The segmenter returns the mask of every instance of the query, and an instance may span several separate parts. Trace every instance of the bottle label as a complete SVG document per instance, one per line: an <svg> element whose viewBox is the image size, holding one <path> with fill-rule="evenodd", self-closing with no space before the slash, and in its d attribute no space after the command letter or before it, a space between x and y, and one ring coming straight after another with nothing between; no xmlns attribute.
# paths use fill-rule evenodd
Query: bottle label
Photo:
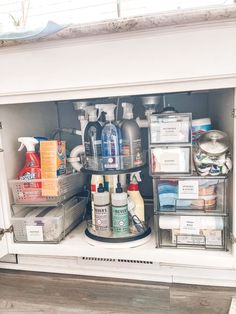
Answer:
<svg viewBox="0 0 236 314"><path fill-rule="evenodd" d="M112 222L113 230L114 234L119 235L127 235L127 234L129 231L129 226L128 209L127 205L125 206L112 206Z"/></svg>
<svg viewBox="0 0 236 314"><path fill-rule="evenodd" d="M95 219L95 229L99 231L106 231L110 230L111 225L110 218L110 207L109 203L108 205L99 206L95 204L94 203Z"/></svg>
<svg viewBox="0 0 236 314"><path fill-rule="evenodd" d="M123 163L123 167L126 168L130 168L134 166L138 166L142 164L142 154L141 139L137 139L131 142L127 140L123 139L120 144L121 146L121 152Z"/></svg>
<svg viewBox="0 0 236 314"><path fill-rule="evenodd" d="M108 128L104 133L102 137L102 149L103 161L104 169L110 169L108 170L115 169L113 170L119 169L119 149L118 138L116 130L112 128L110 129Z"/></svg>
<svg viewBox="0 0 236 314"><path fill-rule="evenodd" d="M101 156L101 141L98 140L94 141L91 138L91 141L87 141L84 143L86 156Z"/></svg>

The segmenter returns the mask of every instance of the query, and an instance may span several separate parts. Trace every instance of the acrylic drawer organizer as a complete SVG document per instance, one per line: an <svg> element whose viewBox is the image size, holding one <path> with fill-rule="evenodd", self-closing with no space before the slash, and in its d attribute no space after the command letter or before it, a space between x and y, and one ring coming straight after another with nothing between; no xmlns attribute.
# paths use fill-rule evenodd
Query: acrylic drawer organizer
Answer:
<svg viewBox="0 0 236 314"><path fill-rule="evenodd" d="M127 156L112 156L108 157L96 156L97 157L84 156L82 160L83 168L80 170L90 174L102 174L100 173L107 174L119 174L139 171L146 165L147 159L147 150L139 153L139 157L131 155Z"/></svg>
<svg viewBox="0 0 236 314"><path fill-rule="evenodd" d="M180 145L187 144L191 144L191 135L192 113L163 113L161 114L152 114L149 118L150 131L149 134L149 141L150 145L161 144L182 144Z"/></svg>
<svg viewBox="0 0 236 314"><path fill-rule="evenodd" d="M175 178L171 177L159 178L154 178L153 183L154 197L156 206L155 210L162 212L170 212L192 210L215 213L226 213L226 198L227 178L223 177L204 177L193 176L191 177L181 177Z"/></svg>
<svg viewBox="0 0 236 314"><path fill-rule="evenodd" d="M48 206L50 207L37 207L21 205L12 205L13 216L11 222L13 226L15 242L38 243L38 242L55 243L59 242L77 225L84 219L86 210L87 198L74 197L56 207Z"/></svg>
<svg viewBox="0 0 236 314"><path fill-rule="evenodd" d="M154 216L157 220L157 247L190 248L219 249L223 250L226 249L227 215L214 215L207 214L197 215L183 214L179 215L176 213L161 213Z"/></svg>
<svg viewBox="0 0 236 314"><path fill-rule="evenodd" d="M192 158L192 150L191 146L180 147L176 146L159 146L155 147L150 147L150 157L149 155L150 162L150 176L165 175L190 175L192 170L191 168Z"/></svg>
<svg viewBox="0 0 236 314"><path fill-rule="evenodd" d="M78 193L81 186L81 174L77 173L73 173L75 174L63 175L54 179L41 179L28 181L20 180L11 180L9 181L13 194L15 204L30 204L34 205L41 204L55 205L69 198Z"/></svg>

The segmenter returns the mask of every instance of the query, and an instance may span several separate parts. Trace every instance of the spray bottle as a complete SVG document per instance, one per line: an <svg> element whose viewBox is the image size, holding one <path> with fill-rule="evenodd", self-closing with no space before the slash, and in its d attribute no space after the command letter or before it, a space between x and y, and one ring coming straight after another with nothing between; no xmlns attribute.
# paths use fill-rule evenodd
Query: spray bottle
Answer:
<svg viewBox="0 0 236 314"><path fill-rule="evenodd" d="M141 181L140 177L139 172L137 172L131 174L131 181L128 187L128 194L134 203L135 204L134 211L135 214L141 222L141 223L145 222L145 216L144 201L139 191L139 188L138 181Z"/></svg>
<svg viewBox="0 0 236 314"><path fill-rule="evenodd" d="M40 142L36 139L32 137L22 137L18 138L18 142L22 143L21 144L19 150L17 151L21 151L25 146L27 150L25 154L25 164L24 166L18 174L17 178L20 180L24 180L28 181L41 178L40 158L39 156L35 151L35 145L39 143ZM35 183L36 187L40 187L41 183Z"/></svg>
<svg viewBox="0 0 236 314"><path fill-rule="evenodd" d="M88 165L91 169L100 170L99 168L100 160L102 154L101 149L101 136L102 128L101 124L97 121L97 109L93 106L87 106L85 110L87 111L89 123L86 126L84 133L84 139L85 153L88 160Z"/></svg>
<svg viewBox="0 0 236 314"><path fill-rule="evenodd" d="M104 104L102 105L96 105L95 107L99 109L100 109L106 113L106 122L102 129L101 140L102 138L102 150L103 164L104 170L115 170L119 169L120 165L119 154L119 134L118 127L115 125L114 120L115 120L114 115L114 111L117 105L113 104Z"/></svg>
<svg viewBox="0 0 236 314"><path fill-rule="evenodd" d="M122 168L127 169L140 166L142 163L142 155L141 134L140 129L137 123L133 118L133 104L129 103L122 103L123 111L123 119L120 124L121 135L120 146L120 151L122 158Z"/></svg>

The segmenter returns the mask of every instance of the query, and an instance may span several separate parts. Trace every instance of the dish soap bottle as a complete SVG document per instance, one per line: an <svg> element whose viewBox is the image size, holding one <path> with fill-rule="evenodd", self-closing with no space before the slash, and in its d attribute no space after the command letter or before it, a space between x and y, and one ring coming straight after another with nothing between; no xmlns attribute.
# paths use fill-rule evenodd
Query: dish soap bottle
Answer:
<svg viewBox="0 0 236 314"><path fill-rule="evenodd" d="M35 152L35 145L39 143L39 141L33 137L21 137L17 139L19 140L17 141L21 143L19 150L17 151L21 151L25 146L27 150L25 154L25 162L24 166L18 174L17 179L22 180L29 181L37 179L41 179L40 156ZM30 185L32 187L41 188L41 182L37 182Z"/></svg>
<svg viewBox="0 0 236 314"><path fill-rule="evenodd" d="M137 123L133 118L133 104L129 103L122 103L123 111L123 119L120 123L121 140L120 141L120 153L122 157L122 168L127 169L134 167L138 167L138 166L142 165L142 155L141 134L140 129Z"/></svg>
<svg viewBox="0 0 236 314"><path fill-rule="evenodd" d="M128 208L127 199L127 193L123 192L122 188L120 183L117 183L117 187L115 193L112 193L111 197L112 203L112 223L113 231L114 235L119 236L124 236L128 234L129 228Z"/></svg>
<svg viewBox="0 0 236 314"><path fill-rule="evenodd" d="M131 175L131 182L128 187L128 194L132 200L134 202L135 206L133 210L135 214L141 222L142 223L146 222L145 221L145 216L144 201L139 191L139 186L136 177L139 176L139 173L134 173L132 174Z"/></svg>
<svg viewBox="0 0 236 314"><path fill-rule="evenodd" d="M86 126L84 133L84 139L85 153L87 158L88 156L88 166L93 169L98 170L100 170L99 167L100 162L99 157L100 159L102 154L101 149L101 136L102 128L101 124L97 121L97 109L93 106L89 106L85 109L88 114L89 123Z"/></svg>
<svg viewBox="0 0 236 314"><path fill-rule="evenodd" d="M91 190L91 209L92 227L94 231L95 229L95 217L94 200L94 195L97 191L100 183L101 184L103 185L104 182L103 177L102 175L92 175L91 180L91 186L90 184Z"/></svg>
<svg viewBox="0 0 236 314"><path fill-rule="evenodd" d="M111 226L110 203L110 197L109 192L105 191L105 190L102 184L99 184L97 191L98 192L94 194L94 202L95 222L95 227L96 231L99 231L96 233L100 233L102 235L110 236Z"/></svg>
<svg viewBox="0 0 236 314"><path fill-rule="evenodd" d="M99 109L103 108L102 109L106 114L106 122L102 129L101 140L102 138L102 150L103 164L104 170L115 170L119 169L119 134L118 127L115 125L114 120L115 120L114 115L114 111L117 105L113 104L106 104L104 105L96 105L95 107Z"/></svg>

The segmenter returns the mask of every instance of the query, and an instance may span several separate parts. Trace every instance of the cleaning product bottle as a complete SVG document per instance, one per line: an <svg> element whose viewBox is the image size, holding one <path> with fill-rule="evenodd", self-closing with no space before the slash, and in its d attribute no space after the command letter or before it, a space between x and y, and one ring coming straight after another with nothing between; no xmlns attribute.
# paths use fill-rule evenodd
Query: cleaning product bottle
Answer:
<svg viewBox="0 0 236 314"><path fill-rule="evenodd" d="M93 106L89 106L85 108L88 115L88 119L89 121L87 125L86 126L84 133L84 140L85 152L87 158L88 156L88 166L93 169L98 170L99 170L100 160L102 154L101 149L101 136L102 128L101 124L97 121L97 109Z"/></svg>
<svg viewBox="0 0 236 314"><path fill-rule="evenodd" d="M103 185L103 176L101 175L92 175L91 180L91 209L92 223L92 227L94 231L95 229L95 218L94 201L94 194L96 193L100 183L101 184Z"/></svg>
<svg viewBox="0 0 236 314"><path fill-rule="evenodd" d="M114 235L119 236L124 236L128 234L129 228L128 210L127 199L127 193L123 192L122 188L120 183L117 183L117 187L114 194L113 192L111 195L112 205L112 223L113 231Z"/></svg>
<svg viewBox="0 0 236 314"><path fill-rule="evenodd" d="M18 174L17 178L20 180L31 181L29 180L39 179L41 178L41 174L40 161L39 155L35 152L35 145L39 143L40 142L36 139L32 137L22 137L18 138L18 142L22 143L21 144L19 150L17 151L21 151L25 146L27 150L25 154L25 164L24 166ZM41 183L36 183L38 182L34 183L34 187L41 187Z"/></svg>
<svg viewBox="0 0 236 314"><path fill-rule="evenodd" d="M120 123L121 136L120 145L120 153L122 157L121 159L122 163L122 168L127 169L134 167L140 166L142 163L142 155L141 134L140 129L137 123L133 118L133 104L122 102L123 112L123 119Z"/></svg>
<svg viewBox="0 0 236 314"><path fill-rule="evenodd" d="M104 236L108 236L110 235L111 227L111 223L110 202L110 197L109 192L105 191L105 190L102 184L99 184L98 190L97 191L94 195L94 202L95 222L95 228L98 234L102 234Z"/></svg>
<svg viewBox="0 0 236 314"><path fill-rule="evenodd" d="M115 170L119 169L120 165L119 154L119 134L118 129L114 122L115 118L114 117L114 111L117 105L113 104L106 104L104 105L96 105L95 107L99 109L99 108L106 113L106 122L102 129L101 140L102 138L102 150L103 164L104 170Z"/></svg>
<svg viewBox="0 0 236 314"><path fill-rule="evenodd" d="M118 175L105 175L104 180L104 186L105 190L109 192L110 194L115 192L116 187L118 182Z"/></svg>
<svg viewBox="0 0 236 314"><path fill-rule="evenodd" d="M135 205L134 210L135 215L136 215L141 222L141 223L145 222L145 218L144 201L139 191L139 186L137 180L137 176L139 180L139 173L132 173L131 176L131 181L128 187L128 194L131 198Z"/></svg>
<svg viewBox="0 0 236 314"><path fill-rule="evenodd" d="M135 207L135 204L131 197L128 197L128 209L130 221L130 229L131 233L141 233L145 232L146 228L146 227L140 220L137 216L134 211ZM132 227L134 226L135 228Z"/></svg>

